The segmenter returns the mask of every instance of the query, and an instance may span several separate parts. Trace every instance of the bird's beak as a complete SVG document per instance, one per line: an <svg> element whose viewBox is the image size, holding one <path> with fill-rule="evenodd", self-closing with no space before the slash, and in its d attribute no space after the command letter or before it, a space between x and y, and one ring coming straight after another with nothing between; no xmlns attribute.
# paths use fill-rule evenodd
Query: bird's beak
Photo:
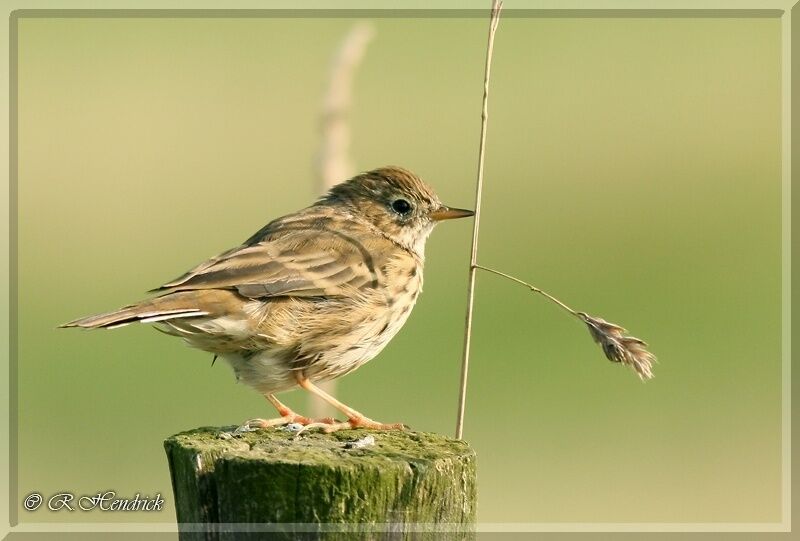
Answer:
<svg viewBox="0 0 800 541"><path fill-rule="evenodd" d="M473 216L474 212L470 210L446 207L448 206L442 206L429 214L430 218L435 221L439 221Z"/></svg>

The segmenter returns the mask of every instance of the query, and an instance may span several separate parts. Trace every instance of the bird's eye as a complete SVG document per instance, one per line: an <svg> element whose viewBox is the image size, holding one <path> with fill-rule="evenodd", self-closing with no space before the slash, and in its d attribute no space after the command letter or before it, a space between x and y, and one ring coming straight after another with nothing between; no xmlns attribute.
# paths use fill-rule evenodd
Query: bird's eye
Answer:
<svg viewBox="0 0 800 541"><path fill-rule="evenodd" d="M407 200L403 199L398 199L393 201L391 205L392 209L396 212L402 215L408 214L412 209L411 204Z"/></svg>

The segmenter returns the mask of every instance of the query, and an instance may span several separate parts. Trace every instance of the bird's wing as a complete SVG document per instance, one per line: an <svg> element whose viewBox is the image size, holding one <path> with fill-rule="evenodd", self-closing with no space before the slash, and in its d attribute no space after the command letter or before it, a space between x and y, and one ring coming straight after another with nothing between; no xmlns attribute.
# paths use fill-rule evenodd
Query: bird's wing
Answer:
<svg viewBox="0 0 800 541"><path fill-rule="evenodd" d="M285 228L277 227L263 236L261 240L235 248L201 264L182 276L162 286L158 290L180 291L206 289L235 289L243 296L254 298L285 296L331 296L350 295L360 289L377 286L380 272L378 261L387 250L389 241L372 234L365 240L345 230L300 224Z"/></svg>

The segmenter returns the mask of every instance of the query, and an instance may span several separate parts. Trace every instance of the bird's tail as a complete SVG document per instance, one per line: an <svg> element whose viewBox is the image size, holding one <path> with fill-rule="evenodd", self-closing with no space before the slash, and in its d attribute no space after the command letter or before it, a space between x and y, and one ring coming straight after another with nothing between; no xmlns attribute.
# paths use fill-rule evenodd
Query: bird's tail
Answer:
<svg viewBox="0 0 800 541"><path fill-rule="evenodd" d="M60 325L60 327L105 328L111 329L124 326L135 322L150 323L179 318L194 317L207 315L209 313L197 307L195 295L187 295L183 293L173 293L124 307L115 311L85 317Z"/></svg>

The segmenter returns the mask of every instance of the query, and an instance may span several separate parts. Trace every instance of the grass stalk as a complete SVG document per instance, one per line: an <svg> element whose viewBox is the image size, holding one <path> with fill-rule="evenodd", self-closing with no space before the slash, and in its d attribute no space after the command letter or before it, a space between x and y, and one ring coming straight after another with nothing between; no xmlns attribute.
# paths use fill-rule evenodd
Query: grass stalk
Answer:
<svg viewBox="0 0 800 541"><path fill-rule="evenodd" d="M468 300L466 316L459 397L455 437L461 440L463 433L463 427L466 399L473 316L475 281L477 266L477 254L481 209L485 155L485 148L488 114L488 104L489 86L494 40L503 4L501 0L493 0L490 19L485 68L481 121L481 131L479 149L474 218L467 295Z"/></svg>

